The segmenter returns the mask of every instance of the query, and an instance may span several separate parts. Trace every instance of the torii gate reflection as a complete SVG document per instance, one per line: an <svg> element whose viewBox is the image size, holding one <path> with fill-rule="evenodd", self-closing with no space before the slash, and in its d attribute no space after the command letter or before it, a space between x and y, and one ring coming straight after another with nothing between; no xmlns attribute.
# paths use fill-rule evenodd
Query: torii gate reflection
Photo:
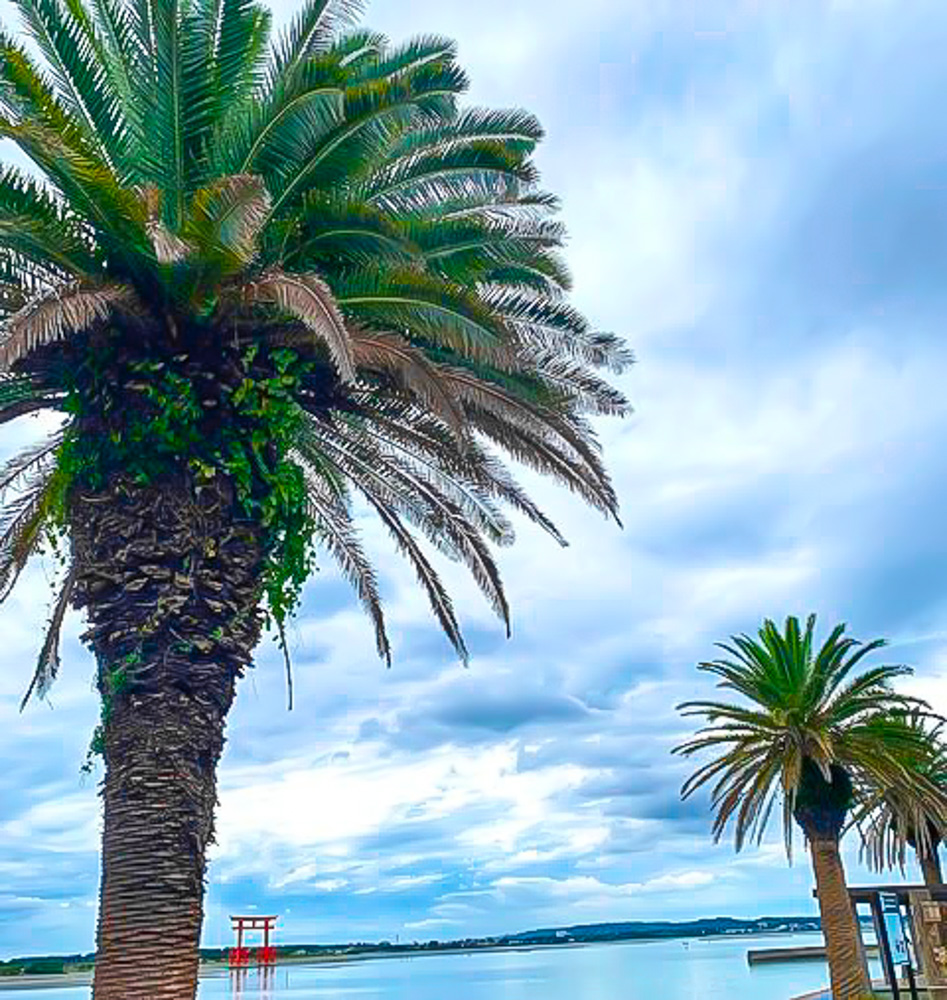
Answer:
<svg viewBox="0 0 947 1000"><path fill-rule="evenodd" d="M251 971L246 967L238 967L230 969L230 1000L272 1000L275 981L276 970L274 966L260 966L258 977L252 985L247 981Z"/></svg>

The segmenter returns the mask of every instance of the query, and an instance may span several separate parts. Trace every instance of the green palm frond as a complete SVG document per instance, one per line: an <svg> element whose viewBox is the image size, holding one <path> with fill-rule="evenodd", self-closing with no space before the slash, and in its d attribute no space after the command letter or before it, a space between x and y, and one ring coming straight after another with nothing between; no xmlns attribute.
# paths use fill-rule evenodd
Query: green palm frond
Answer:
<svg viewBox="0 0 947 1000"><path fill-rule="evenodd" d="M359 81L407 78L420 68L451 66L455 63L457 52L456 44L450 39L436 35L421 35L395 46L389 45L377 52L375 58L362 61L354 70L354 78Z"/></svg>
<svg viewBox="0 0 947 1000"><path fill-rule="evenodd" d="M345 77L334 55L309 60L293 77L285 79L265 99L233 104L222 117L209 155L211 166L220 174L257 172L266 179L269 190L273 191L299 171L313 153L344 121L344 93Z"/></svg>
<svg viewBox="0 0 947 1000"><path fill-rule="evenodd" d="M304 68L307 61L313 56L325 51L340 31L352 24L362 10L361 0L306 0L289 25L272 47L267 68L267 87L271 89L287 79L291 79Z"/></svg>
<svg viewBox="0 0 947 1000"><path fill-rule="evenodd" d="M0 374L0 425L22 416L48 408L55 408L59 395L42 389L30 378L8 374Z"/></svg>
<svg viewBox="0 0 947 1000"><path fill-rule="evenodd" d="M83 6L64 0L14 0L29 34L45 58L65 107L74 119L80 123L83 137L106 161L113 163L121 159L127 151L125 130L121 104L108 76L108 64L102 60L102 47L92 20Z"/></svg>
<svg viewBox="0 0 947 1000"><path fill-rule="evenodd" d="M385 330L411 330L412 339L423 339L453 350L461 356L502 365L512 363L510 329L472 290L406 270L401 272L388 268L350 272L335 282L336 299L344 310L368 326Z"/></svg>
<svg viewBox="0 0 947 1000"><path fill-rule="evenodd" d="M241 272L257 255L259 236L270 208L270 199L262 179L254 175L239 174L226 177L196 191L190 201L187 219L183 227L178 254L167 256L182 259L193 257L196 263L191 270L191 281L184 281L176 291L179 299L190 297L200 302L199 292L204 287L212 298L224 279Z"/></svg>
<svg viewBox="0 0 947 1000"><path fill-rule="evenodd" d="M423 65L409 75L388 79L371 80L348 87L344 93L343 122L329 133L316 149L290 173L274 182L274 214L290 210L310 190L326 190L363 173L383 156L393 139L417 122L444 120L454 113L456 96L466 88L466 79L457 66Z"/></svg>
<svg viewBox="0 0 947 1000"><path fill-rule="evenodd" d="M530 155L543 137L543 128L534 116L520 109L502 110L469 108L462 111L450 122L419 128L403 136L394 144L391 155L393 159L420 154L430 155L454 151L458 148L484 143L495 144L520 157Z"/></svg>

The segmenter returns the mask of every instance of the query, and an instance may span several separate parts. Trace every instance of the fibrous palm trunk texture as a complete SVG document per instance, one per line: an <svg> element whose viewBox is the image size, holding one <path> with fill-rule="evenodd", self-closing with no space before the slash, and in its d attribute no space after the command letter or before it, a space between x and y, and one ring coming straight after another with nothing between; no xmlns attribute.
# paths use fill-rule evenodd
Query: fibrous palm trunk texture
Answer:
<svg viewBox="0 0 947 1000"><path fill-rule="evenodd" d="M98 682L104 705L100 740L104 761L104 836L94 1000L191 1000L196 990L207 847L212 838L216 794L215 771L224 743L224 722L234 696L235 682L247 665L260 633L259 603L262 548L254 526L233 520L233 504L224 486L196 488L184 479L141 487L119 476L102 493L75 495L72 505L77 603L85 608L90 624L86 638L98 658Z"/></svg>

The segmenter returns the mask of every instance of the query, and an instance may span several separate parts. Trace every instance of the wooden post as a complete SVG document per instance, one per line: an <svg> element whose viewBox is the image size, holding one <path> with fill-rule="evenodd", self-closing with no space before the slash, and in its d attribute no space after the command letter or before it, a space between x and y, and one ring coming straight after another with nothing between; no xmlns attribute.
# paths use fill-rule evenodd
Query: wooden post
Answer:
<svg viewBox="0 0 947 1000"><path fill-rule="evenodd" d="M909 901L915 947L920 968L923 973L929 1000L947 1000L947 927L945 923L945 904L936 902L927 889L909 892Z"/></svg>

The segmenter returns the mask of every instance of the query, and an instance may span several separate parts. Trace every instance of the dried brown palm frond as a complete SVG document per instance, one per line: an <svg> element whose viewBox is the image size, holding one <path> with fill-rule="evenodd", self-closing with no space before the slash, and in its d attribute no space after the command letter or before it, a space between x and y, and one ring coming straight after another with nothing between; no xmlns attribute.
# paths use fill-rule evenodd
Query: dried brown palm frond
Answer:
<svg viewBox="0 0 947 1000"><path fill-rule="evenodd" d="M173 264L183 260L192 252L192 247L184 240L167 228L161 216L161 206L162 198L160 190L153 185L144 185L136 189L142 203L145 214L145 231L151 243L157 262L163 265Z"/></svg>
<svg viewBox="0 0 947 1000"><path fill-rule="evenodd" d="M135 302L135 293L128 286L104 284L97 286L70 285L51 290L29 302L5 321L3 338L0 342L0 371L9 371L18 362L38 348L91 328L94 324L106 320L116 309L131 309Z"/></svg>
<svg viewBox="0 0 947 1000"><path fill-rule="evenodd" d="M625 395L588 368L566 356L546 351L533 355L532 360L541 381L552 390L574 400L583 412L597 415L626 416L631 413L631 408Z"/></svg>
<svg viewBox="0 0 947 1000"><path fill-rule="evenodd" d="M398 549L413 567L419 582L427 595L435 617L463 663L467 663L469 655L448 591L418 543L401 519L390 507L358 487L394 540Z"/></svg>
<svg viewBox="0 0 947 1000"><path fill-rule="evenodd" d="M273 305L295 318L321 341L325 344L342 382L355 381L355 367L350 336L341 312L329 286L314 274L293 274L277 269L272 269L258 278L239 287L239 296L244 304L264 303Z"/></svg>
<svg viewBox="0 0 947 1000"><path fill-rule="evenodd" d="M31 556L35 554L43 538L43 532L57 488L57 475L53 468L45 468L35 476L34 481L14 499L5 503L0 518L0 601L4 600L13 588Z"/></svg>
<svg viewBox="0 0 947 1000"><path fill-rule="evenodd" d="M580 467L591 485L607 486L607 476L592 435L583 427L577 426L577 418L567 416L558 410L532 401L507 390L497 383L461 368L444 366L443 370L445 379L456 396L463 403L468 417L477 426L478 414L489 414L494 427L498 422L514 431L547 440L551 445L571 455L571 460Z"/></svg>
<svg viewBox="0 0 947 1000"><path fill-rule="evenodd" d="M446 435L442 426L421 411L387 401L384 405L364 402L361 411L366 419L368 432L376 434L381 440L421 461L426 461L435 474L449 478L454 483L468 484L472 488L483 490L485 494L505 503L544 530L565 547L568 543L557 527L531 499L513 477L506 465L476 440L470 441L462 459L458 454L452 438Z"/></svg>
<svg viewBox="0 0 947 1000"><path fill-rule="evenodd" d="M352 331L353 356L358 368L384 372L392 377L400 387L448 425L457 437L468 438L469 434L463 410L451 392L439 366L430 361L423 352L398 335L361 329Z"/></svg>
<svg viewBox="0 0 947 1000"><path fill-rule="evenodd" d="M29 486L31 479L34 483L37 476L51 473L55 460L55 452L63 442L63 432L60 431L49 436L39 443L27 447L8 460L0 469L0 500L8 489L16 491L18 487Z"/></svg>
<svg viewBox="0 0 947 1000"><path fill-rule="evenodd" d="M547 475L564 485L592 506L617 519L617 499L611 486L603 476L604 471L598 461L593 464L586 462L569 448L554 440L540 430L516 425L503 420L490 410L470 407L468 413L480 431L502 448L516 460L542 474Z"/></svg>
<svg viewBox="0 0 947 1000"><path fill-rule="evenodd" d="M54 603L45 638L39 654L37 665L28 688L21 701L20 708L22 710L34 694L40 699L44 698L58 675L61 663L60 658L60 645L63 622L71 600L75 581L75 569L71 566Z"/></svg>

